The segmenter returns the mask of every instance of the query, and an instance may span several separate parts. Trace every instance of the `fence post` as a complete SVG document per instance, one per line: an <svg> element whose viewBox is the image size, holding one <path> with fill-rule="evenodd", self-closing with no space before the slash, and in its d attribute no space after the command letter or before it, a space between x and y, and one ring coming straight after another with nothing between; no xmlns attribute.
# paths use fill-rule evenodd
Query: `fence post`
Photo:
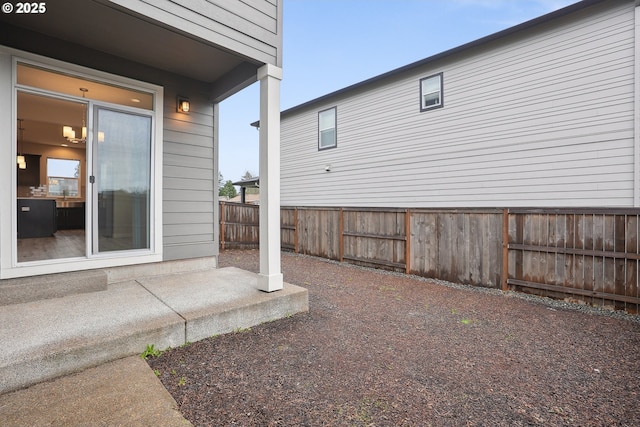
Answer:
<svg viewBox="0 0 640 427"><path fill-rule="evenodd" d="M508 263L509 243L509 210L504 207L502 217L502 276L501 280L502 284L502 290L507 292L508 288L508 275L509 267Z"/></svg>
<svg viewBox="0 0 640 427"><path fill-rule="evenodd" d="M294 209L294 251L295 253L299 253L298 232L298 209L296 206Z"/></svg>
<svg viewBox="0 0 640 427"><path fill-rule="evenodd" d="M411 246L411 210L407 209L405 212L405 273L410 275L411 269L411 250L410 252Z"/></svg>
<svg viewBox="0 0 640 427"><path fill-rule="evenodd" d="M225 238L224 234L225 226L225 202L220 202L220 239L221 249L224 250L225 248Z"/></svg>
<svg viewBox="0 0 640 427"><path fill-rule="evenodd" d="M344 255L344 227L343 208L339 208L339 258L340 262L344 261L343 257Z"/></svg>

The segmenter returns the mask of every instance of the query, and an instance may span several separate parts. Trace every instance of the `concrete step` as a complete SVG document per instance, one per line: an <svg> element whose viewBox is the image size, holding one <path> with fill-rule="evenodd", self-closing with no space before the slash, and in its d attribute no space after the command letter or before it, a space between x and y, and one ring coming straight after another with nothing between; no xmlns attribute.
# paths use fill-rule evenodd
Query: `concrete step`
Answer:
<svg viewBox="0 0 640 427"><path fill-rule="evenodd" d="M107 290L103 291L9 305L0 307L0 376L0 394L124 357L141 353L152 343L156 349L166 349L212 336L274 320L308 310L308 293L306 289L288 284L280 291L265 293L257 289L257 275L237 268L224 268L140 278L109 285Z"/></svg>
<svg viewBox="0 0 640 427"><path fill-rule="evenodd" d="M58 298L70 295L77 294L103 291L107 289L108 283L108 275L106 271L102 270L88 270L90 271L71 272L0 280L0 306L23 303L45 299Z"/></svg>
<svg viewBox="0 0 640 427"><path fill-rule="evenodd" d="M234 267L215 270L215 280L212 280L211 272L204 271L191 273L187 275L179 274L142 278L138 282L183 318L186 325L186 342L194 342L218 334L231 332L240 328L246 328L302 312L308 311L308 293L306 289L285 283L284 289L270 293L263 292L257 289L257 275Z"/></svg>

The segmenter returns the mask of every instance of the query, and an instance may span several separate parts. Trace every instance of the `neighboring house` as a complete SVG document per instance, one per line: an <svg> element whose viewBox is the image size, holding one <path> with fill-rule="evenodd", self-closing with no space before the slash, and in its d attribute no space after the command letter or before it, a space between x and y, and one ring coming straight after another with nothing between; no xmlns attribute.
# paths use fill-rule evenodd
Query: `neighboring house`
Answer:
<svg viewBox="0 0 640 427"><path fill-rule="evenodd" d="M257 80L261 85L261 136L260 171L263 183L264 232L261 251L272 251L268 262L261 266L258 288L271 291L283 287L279 266L279 221L271 212L279 212L279 104L282 55L282 0L143 1L139 0L62 0L36 3L5 3L0 19L0 123L0 255L0 279L119 266L208 258L214 266L218 252L217 180L218 172L218 103ZM55 247L49 238L53 233L65 239L65 247Z"/></svg>
<svg viewBox="0 0 640 427"><path fill-rule="evenodd" d="M260 186L259 177L254 177L247 179L231 183L235 186L240 186L240 194L237 196L229 200L229 201L237 203L242 203L259 204L259 190ZM247 193L247 189L251 189L253 193Z"/></svg>
<svg viewBox="0 0 640 427"><path fill-rule="evenodd" d="M337 91L281 112L281 205L287 206L392 207L577 207L640 207L640 85L639 76L640 50L640 8L635 0L586 0L538 18Z"/></svg>

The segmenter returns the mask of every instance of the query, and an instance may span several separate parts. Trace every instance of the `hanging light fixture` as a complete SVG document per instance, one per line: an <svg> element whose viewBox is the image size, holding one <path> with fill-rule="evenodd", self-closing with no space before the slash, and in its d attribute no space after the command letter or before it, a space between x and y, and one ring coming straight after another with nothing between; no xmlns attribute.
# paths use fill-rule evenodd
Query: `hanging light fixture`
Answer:
<svg viewBox="0 0 640 427"><path fill-rule="evenodd" d="M26 159L24 155L22 153L21 146L22 146L21 142L23 141L23 133L24 129L23 127L23 123L22 123L24 119L18 119L19 124L18 125L18 129L19 133L18 138L18 152L16 158L16 162L18 165L19 169L26 169Z"/></svg>
<svg viewBox="0 0 640 427"><path fill-rule="evenodd" d="M81 138L76 138L76 133L72 126L63 126L63 137L67 139L70 142L75 144L82 143L86 143L87 128L86 127L86 110L83 112L82 121ZM85 97L85 95L88 89L82 87L78 89L82 92L83 100ZM86 108L86 104L84 104L84 108Z"/></svg>

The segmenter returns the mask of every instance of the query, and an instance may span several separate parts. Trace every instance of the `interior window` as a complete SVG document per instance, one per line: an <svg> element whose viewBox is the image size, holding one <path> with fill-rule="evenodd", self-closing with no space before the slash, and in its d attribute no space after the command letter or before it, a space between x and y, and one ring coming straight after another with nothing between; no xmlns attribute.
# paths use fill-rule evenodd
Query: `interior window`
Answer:
<svg viewBox="0 0 640 427"><path fill-rule="evenodd" d="M55 197L80 197L79 187L80 167L80 160L74 160L51 158L47 158L47 186L48 196Z"/></svg>

